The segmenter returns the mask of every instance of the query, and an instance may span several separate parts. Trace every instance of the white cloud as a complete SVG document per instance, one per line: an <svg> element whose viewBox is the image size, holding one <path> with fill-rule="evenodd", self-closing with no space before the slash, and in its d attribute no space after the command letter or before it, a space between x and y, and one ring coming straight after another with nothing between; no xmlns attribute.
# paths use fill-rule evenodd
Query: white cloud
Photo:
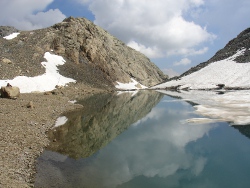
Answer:
<svg viewBox="0 0 250 188"><path fill-rule="evenodd" d="M184 58L179 61L180 62L176 62L175 61L174 66L184 65L188 65L191 64L191 60L187 58Z"/></svg>
<svg viewBox="0 0 250 188"><path fill-rule="evenodd" d="M200 55L204 54L208 51L208 47L204 47L202 48L197 50L193 48L181 48L173 50L168 51L167 54L168 55L178 55L176 54L180 55L191 56L196 55Z"/></svg>
<svg viewBox="0 0 250 188"><path fill-rule="evenodd" d="M89 3L91 1L89 0L73 0L84 5Z"/></svg>
<svg viewBox="0 0 250 188"><path fill-rule="evenodd" d="M140 52L148 55L149 57L154 58L158 58L164 56L157 47L147 47L134 41L131 41L127 43L128 46Z"/></svg>
<svg viewBox="0 0 250 188"><path fill-rule="evenodd" d="M168 78L176 77L174 76L179 76L180 74L176 72L172 69L162 69L163 73L164 73L170 77Z"/></svg>
<svg viewBox="0 0 250 188"><path fill-rule="evenodd" d="M71 163L70 160L65 161L64 166L56 166L55 163L49 163L48 168L44 168L46 174L50 174L51 179L59 179L61 183L62 181L70 182L70 176L63 175L72 173L73 179L80 177L79 184L83 182L90 187L118 187L124 183L131 181L140 176L151 177L171 178L171 175L175 176L177 182L182 181L187 175L189 179L199 175L203 170L208 160L199 152L188 152L186 146L191 143L196 141L209 133L216 125L194 125L190 126L186 124L180 124L180 119L185 119L189 117L189 106L182 105L181 109L172 106L161 108L153 108L151 112L141 120L137 122L137 126L135 126L125 132L129 137L120 136L115 139L108 145L97 153L93 160L90 160L86 163L77 163L77 165L84 165L84 168L77 166L80 170L71 173L73 168L67 168L68 163ZM54 160L49 158L43 162ZM88 178L94 174L95 178ZM58 171L65 173L55 173ZM182 173L184 169L186 173ZM179 174L181 171L182 175Z"/></svg>
<svg viewBox="0 0 250 188"><path fill-rule="evenodd" d="M45 12L43 12L48 5L54 1L52 0L42 0L44 1L36 0L10 0L12 1L6 0L1 0L0 5L0 25L4 25L13 26L21 30L30 30L47 27L52 25L58 22L60 22L66 17L61 11L57 9L53 10L52 9Z"/></svg>
<svg viewBox="0 0 250 188"><path fill-rule="evenodd" d="M206 28L199 25L191 21L185 20L183 15L188 13L204 4L204 0L179 0L175 1L169 0L157 0L153 1L149 0L140 1L136 0L126 0L128 1L120 0L112 0L108 1L104 0L94 0L89 3L89 8L95 16L95 23L104 28L131 46L152 58L153 57L172 55L177 55L185 53L184 55L191 55L195 54L197 55L200 50L194 50L194 48L201 44L210 40L214 39L214 35L207 32Z"/></svg>

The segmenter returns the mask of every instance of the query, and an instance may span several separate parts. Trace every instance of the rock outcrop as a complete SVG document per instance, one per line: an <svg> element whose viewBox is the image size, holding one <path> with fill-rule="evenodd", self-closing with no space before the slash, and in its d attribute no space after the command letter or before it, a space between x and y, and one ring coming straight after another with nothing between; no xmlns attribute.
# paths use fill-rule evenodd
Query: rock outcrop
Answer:
<svg viewBox="0 0 250 188"><path fill-rule="evenodd" d="M0 37L4 37L16 32L18 32L20 31L16 29L16 28L8 26L0 26Z"/></svg>
<svg viewBox="0 0 250 188"><path fill-rule="evenodd" d="M65 64L59 67L59 72L64 76L69 77L89 85L97 87L107 87L114 86L117 81L124 83L130 82L132 78L146 86L152 86L162 81L166 77L147 57L127 46L121 41L111 35L106 31L95 25L90 21L86 19L69 17L62 22L47 28L31 31L21 31L17 37L11 40L6 40L0 37L0 58L9 60L13 63L7 64L1 64L0 75L0 79L12 79L17 76L21 75L26 76L35 76L43 74L45 70L41 65L45 52L52 51L50 52L62 56L66 60Z"/></svg>

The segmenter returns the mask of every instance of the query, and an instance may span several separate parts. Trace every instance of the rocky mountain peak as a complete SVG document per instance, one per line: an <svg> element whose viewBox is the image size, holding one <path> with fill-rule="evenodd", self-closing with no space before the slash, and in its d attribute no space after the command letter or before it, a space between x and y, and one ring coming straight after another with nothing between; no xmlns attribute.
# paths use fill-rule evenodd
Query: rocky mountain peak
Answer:
<svg viewBox="0 0 250 188"><path fill-rule="evenodd" d="M101 28L95 25L90 21L86 19L69 17L62 22L53 26L53 27L58 33L54 39L52 45L52 49L58 54L67 57L68 59L76 64L88 64L97 68L105 74L110 81L130 82L130 78L135 78L139 82L145 85L149 86L160 82L164 77L163 73L144 55L128 47L122 42Z"/></svg>
<svg viewBox="0 0 250 188"><path fill-rule="evenodd" d="M77 18L69 17L59 23L47 28L31 31L21 31L19 35L14 39L10 40L0 39L0 58L6 58L12 62L1 69L1 79L11 79L16 76L22 75L27 76L34 76L39 75L45 71L41 64L45 52L52 51L54 54L62 56L67 62L63 65L59 66L59 72L64 76L72 78L79 82L98 87L114 86L117 81L124 83L130 82L132 78L146 86L152 86L162 81L166 77L159 68L155 65L143 54L127 46L121 41L116 38L100 27L85 18ZM14 66L16 71L12 72Z"/></svg>
<svg viewBox="0 0 250 188"><path fill-rule="evenodd" d="M245 49L246 49L243 55L236 58L235 60L239 63L243 63L250 62L250 28L247 28L247 29L243 31L235 38L229 41L225 47L217 52L209 61L210 62L218 61L224 59L225 59L235 54L238 50Z"/></svg>

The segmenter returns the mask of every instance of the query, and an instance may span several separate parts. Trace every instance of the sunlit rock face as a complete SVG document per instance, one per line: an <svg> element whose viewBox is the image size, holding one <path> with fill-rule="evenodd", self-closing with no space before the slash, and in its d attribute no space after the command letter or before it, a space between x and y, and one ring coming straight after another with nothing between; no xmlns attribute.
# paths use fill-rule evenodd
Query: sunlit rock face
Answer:
<svg viewBox="0 0 250 188"><path fill-rule="evenodd" d="M65 64L59 67L59 73L67 77L72 78L78 82L101 88L109 87L115 87L117 81L124 83L130 82L132 78L146 86L151 86L163 81L166 77L159 68L155 65L143 54L129 47L121 41L110 34L87 19L70 17L59 23L47 28L31 31L20 31L19 35L11 40L7 40L0 36L0 57L9 59L12 63L4 64L0 70L0 80L8 79L12 79L17 76L37 76L43 74L46 70L40 65L44 60L43 56L47 52L62 56L66 60ZM10 32L5 29L4 35Z"/></svg>
<svg viewBox="0 0 250 188"><path fill-rule="evenodd" d="M53 48L55 52L66 57L77 64L89 64L100 70L104 73L109 80L122 82L125 83L130 81L130 78L135 78L137 81L146 86L152 86L162 81L165 77L163 73L145 56L139 52L127 46L121 41L111 35L101 28L95 25L87 19L70 17L66 19L61 23L54 25L52 29L56 29L56 36L53 41Z"/></svg>
<svg viewBox="0 0 250 188"><path fill-rule="evenodd" d="M91 155L107 144L131 125L148 114L151 110L161 99L164 95L151 91L146 92L140 92L133 96L129 93L125 93L118 95L103 94L89 97L78 102L84 106L82 110L74 111L64 114L67 118L67 122L63 125L51 130L48 134L51 141L51 143L48 147L49 150L56 151L74 158L87 157Z"/></svg>

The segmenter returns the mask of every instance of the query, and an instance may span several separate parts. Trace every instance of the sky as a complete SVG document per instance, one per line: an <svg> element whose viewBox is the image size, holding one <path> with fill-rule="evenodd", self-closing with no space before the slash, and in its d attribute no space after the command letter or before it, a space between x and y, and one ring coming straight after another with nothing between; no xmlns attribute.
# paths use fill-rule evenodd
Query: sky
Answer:
<svg viewBox="0 0 250 188"><path fill-rule="evenodd" d="M0 25L4 25L13 26L21 30L32 30L47 27L59 22L69 16L78 17L84 17L94 22L125 43L129 46L143 53L147 56L162 70L166 73L182 73L186 71L190 68L211 58L217 51L225 46L229 41L237 36L242 31L249 27L250 7L250 0L183 0L42 0L0 0Z"/></svg>

